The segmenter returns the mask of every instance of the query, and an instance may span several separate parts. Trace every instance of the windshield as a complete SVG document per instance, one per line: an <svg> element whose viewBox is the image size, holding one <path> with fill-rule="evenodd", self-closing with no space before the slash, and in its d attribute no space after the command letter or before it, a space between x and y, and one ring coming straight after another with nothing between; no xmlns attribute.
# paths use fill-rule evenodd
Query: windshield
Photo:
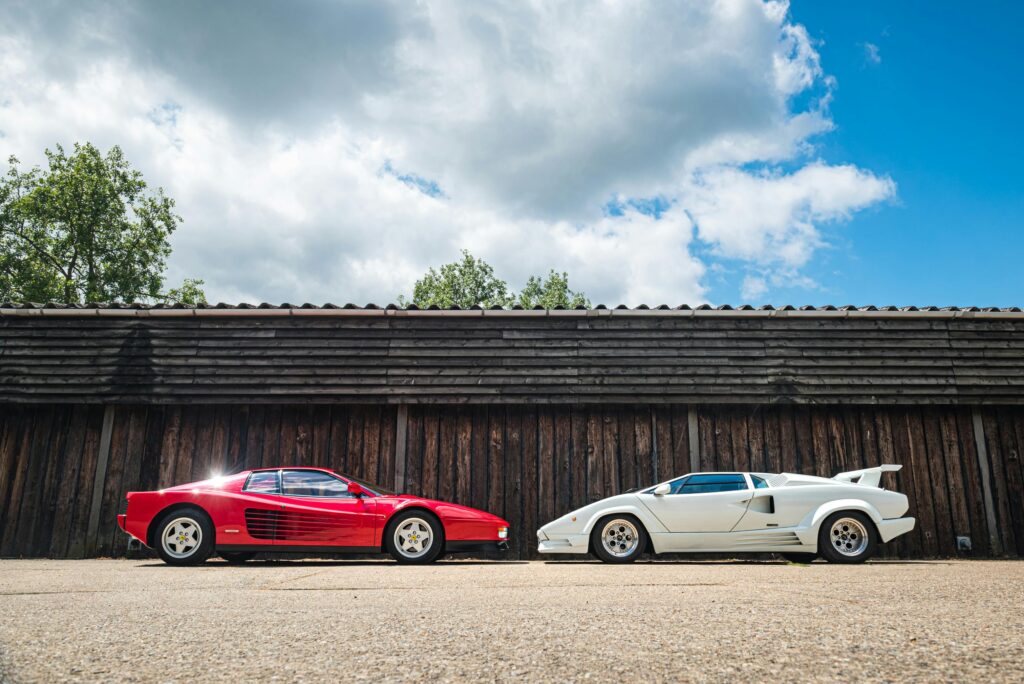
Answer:
<svg viewBox="0 0 1024 684"><path fill-rule="evenodd" d="M364 480L347 475L341 475L345 478L360 485L364 488L374 493L385 496L394 496L396 493L378 485Z"/></svg>

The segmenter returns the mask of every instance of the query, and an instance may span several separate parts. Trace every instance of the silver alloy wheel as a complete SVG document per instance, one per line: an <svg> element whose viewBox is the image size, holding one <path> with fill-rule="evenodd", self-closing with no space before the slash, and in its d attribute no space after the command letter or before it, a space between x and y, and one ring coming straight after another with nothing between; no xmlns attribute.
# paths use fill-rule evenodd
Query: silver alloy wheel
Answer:
<svg viewBox="0 0 1024 684"><path fill-rule="evenodd" d="M181 517L173 520L165 526L161 542L164 551L170 556L177 559L185 559L192 555L199 547L202 541L202 529L197 521L189 517Z"/></svg>
<svg viewBox="0 0 1024 684"><path fill-rule="evenodd" d="M433 543L433 535L431 527L425 520L418 518L408 518L397 526L394 533L394 546L402 555L408 558L419 558L429 551Z"/></svg>
<svg viewBox="0 0 1024 684"><path fill-rule="evenodd" d="M602 531L601 539L604 549L610 554L616 557L628 557L633 553L639 542L639 537L637 529L631 521L624 519L613 519L606 524Z"/></svg>
<svg viewBox="0 0 1024 684"><path fill-rule="evenodd" d="M853 518L839 518L832 526L830 533L830 542L835 550L844 556L856 557L862 554L868 545L868 533L861 522Z"/></svg>

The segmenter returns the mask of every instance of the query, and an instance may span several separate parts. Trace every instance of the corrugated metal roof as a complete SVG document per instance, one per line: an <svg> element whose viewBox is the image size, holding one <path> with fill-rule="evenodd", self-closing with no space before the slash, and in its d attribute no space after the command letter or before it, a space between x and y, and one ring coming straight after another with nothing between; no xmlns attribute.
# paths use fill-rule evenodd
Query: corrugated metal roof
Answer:
<svg viewBox="0 0 1024 684"><path fill-rule="evenodd" d="M339 305L331 303L317 304L225 303L190 305L178 303L105 303L93 302L82 304L0 302L0 314L44 314L48 312L60 315L93 315L106 313L126 315L148 312L167 315L214 315L218 313L259 315L264 314L342 313L359 314L437 314L452 313L471 314L475 312L483 314L552 315L585 315L589 313L629 313L698 314L702 313L771 315L776 312L833 315L846 313L867 314L909 314L918 313L936 315L991 314L1022 314L1022 307L887 306L827 305L817 306L727 305L650 305L644 304L634 307L619 305L612 307L601 304L588 308L584 307L545 309L540 306L528 310L518 305L510 308L494 307L486 309L476 306L465 309L459 307L443 308L433 306L422 309L414 305L403 307L390 303L382 306L372 303L361 305L350 303Z"/></svg>

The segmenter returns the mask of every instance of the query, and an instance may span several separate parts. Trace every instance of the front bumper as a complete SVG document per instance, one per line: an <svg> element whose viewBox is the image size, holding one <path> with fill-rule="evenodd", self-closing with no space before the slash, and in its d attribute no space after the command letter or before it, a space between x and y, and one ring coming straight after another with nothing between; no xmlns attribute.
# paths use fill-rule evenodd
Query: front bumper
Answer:
<svg viewBox="0 0 1024 684"><path fill-rule="evenodd" d="M913 517L900 518L884 520L876 524L881 542L887 542L914 529L916 521Z"/></svg>
<svg viewBox="0 0 1024 684"><path fill-rule="evenodd" d="M542 532L538 532L538 553L585 554L589 552L589 534L568 534L556 535L550 538Z"/></svg>
<svg viewBox="0 0 1024 684"><path fill-rule="evenodd" d="M505 552L509 550L509 546L507 540L494 541L476 540L468 541L446 541L445 546L445 553L486 552Z"/></svg>

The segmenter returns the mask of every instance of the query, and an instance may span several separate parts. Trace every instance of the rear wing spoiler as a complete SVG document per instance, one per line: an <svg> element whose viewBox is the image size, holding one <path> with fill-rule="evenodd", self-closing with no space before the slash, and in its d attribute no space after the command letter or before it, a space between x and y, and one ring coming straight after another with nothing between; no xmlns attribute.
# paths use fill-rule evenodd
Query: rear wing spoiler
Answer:
<svg viewBox="0 0 1024 684"><path fill-rule="evenodd" d="M884 472L895 472L901 469L902 465L886 464L881 466L846 472L835 475L832 479L839 481L855 483L875 487L879 487L881 477Z"/></svg>

